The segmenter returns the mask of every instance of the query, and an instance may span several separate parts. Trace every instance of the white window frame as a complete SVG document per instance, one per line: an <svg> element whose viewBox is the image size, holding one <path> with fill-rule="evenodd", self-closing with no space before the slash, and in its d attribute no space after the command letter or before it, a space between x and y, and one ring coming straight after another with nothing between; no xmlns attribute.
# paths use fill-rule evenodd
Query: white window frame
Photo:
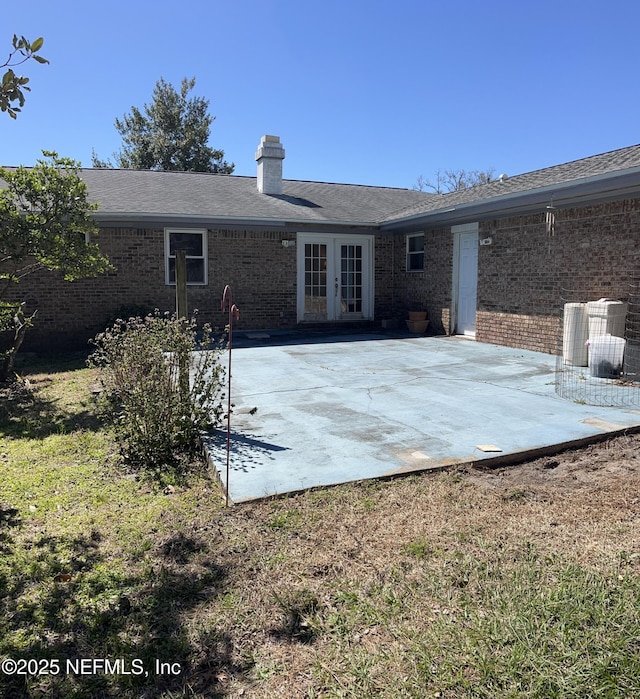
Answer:
<svg viewBox="0 0 640 699"><path fill-rule="evenodd" d="M170 259L175 259L175 255L170 255L170 237L172 233L177 233L200 234L202 238L202 256L191 256L187 255L187 259L199 259L203 260L203 281L193 282L195 281L187 281L187 286L206 286L208 283L208 262L207 245L208 233L207 229L181 228L164 228L165 240L165 248L164 252L165 262L165 284L169 286L175 286L176 282L170 280L170 267L169 263Z"/></svg>
<svg viewBox="0 0 640 699"><path fill-rule="evenodd" d="M424 272L425 236L424 232L419 233L411 234L406 235L406 271L411 273L414 272ZM423 244L421 250L410 250L410 239L414 239L419 237L422 238ZM422 266L413 268L411 265L411 259L420 255L422 255Z"/></svg>

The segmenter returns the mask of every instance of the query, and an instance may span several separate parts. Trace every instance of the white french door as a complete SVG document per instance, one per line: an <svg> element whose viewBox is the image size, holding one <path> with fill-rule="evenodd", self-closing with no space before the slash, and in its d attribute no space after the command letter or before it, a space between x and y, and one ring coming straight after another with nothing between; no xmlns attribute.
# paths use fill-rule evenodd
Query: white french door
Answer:
<svg viewBox="0 0 640 699"><path fill-rule="evenodd" d="M355 319L373 319L373 236L345 236L325 234L298 234L297 251L298 283L298 321L317 322Z"/></svg>

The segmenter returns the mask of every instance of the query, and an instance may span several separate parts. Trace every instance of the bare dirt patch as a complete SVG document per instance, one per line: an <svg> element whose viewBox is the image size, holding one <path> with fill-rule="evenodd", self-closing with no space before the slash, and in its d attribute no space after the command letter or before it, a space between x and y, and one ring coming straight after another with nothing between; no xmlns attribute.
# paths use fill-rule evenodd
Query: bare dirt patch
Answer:
<svg viewBox="0 0 640 699"><path fill-rule="evenodd" d="M612 487L626 483L628 479L635 480L640 462L640 434L622 436L581 448L507 467L492 469L483 469L481 465L468 470L467 477L471 482L486 488L506 492L512 489L528 489L533 493L545 494L556 496L581 490L600 489L605 485Z"/></svg>

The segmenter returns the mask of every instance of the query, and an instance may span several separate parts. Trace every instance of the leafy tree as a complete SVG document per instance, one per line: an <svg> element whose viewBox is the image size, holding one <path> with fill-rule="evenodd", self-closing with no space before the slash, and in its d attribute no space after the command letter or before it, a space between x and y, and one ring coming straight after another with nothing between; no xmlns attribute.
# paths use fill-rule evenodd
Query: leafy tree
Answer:
<svg viewBox="0 0 640 699"><path fill-rule="evenodd" d="M426 179L421 174L412 188L421 192L430 190L438 194L449 193L462 190L479 185L488 183L494 180L495 169L483 170L478 170L450 169L444 170L438 169L435 174L435 182Z"/></svg>
<svg viewBox="0 0 640 699"><path fill-rule="evenodd" d="M25 101L24 91L31 91L27 85L29 81L28 77L16 75L11 66L15 67L32 59L41 64L49 64L48 60L38 54L44 42L42 36L30 43L24 36L13 35L12 43L13 49L4 63L0 64L0 68L8 68L3 75L0 85L0 110L7 113L15 120Z"/></svg>
<svg viewBox="0 0 640 699"><path fill-rule="evenodd" d="M13 289L26 276L40 269L59 270L67 281L94 276L112 267L95 242L86 240L99 232L90 214L99 206L88 202L86 185L78 175L79 164L54 152L43 151L44 159L40 159L33 168L0 169L0 178L5 186L0 191L0 332L10 337L0 352L0 380L6 380L12 370L14 360L29 326L33 323L35 311L28 316L24 302L8 300L10 289L12 300L18 296Z"/></svg>
<svg viewBox="0 0 640 699"><path fill-rule="evenodd" d="M224 151L211 148L208 144L211 125L215 119L208 112L209 100L199 97L187 97L195 85L195 78L181 80L180 92L161 78L156 84L153 94L153 102L149 105L145 104L142 112L135 107L121 119L115 119L115 126L124 141L122 150L114 154L116 166L122 168L170 171L192 171L231 174L235 165L224 160ZM111 161L99 159L94 151L92 158L94 167L112 167Z"/></svg>

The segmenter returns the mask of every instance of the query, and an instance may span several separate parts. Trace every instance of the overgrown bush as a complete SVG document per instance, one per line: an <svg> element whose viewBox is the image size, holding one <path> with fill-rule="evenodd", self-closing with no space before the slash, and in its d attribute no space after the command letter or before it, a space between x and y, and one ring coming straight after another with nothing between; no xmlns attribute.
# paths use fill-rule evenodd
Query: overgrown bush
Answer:
<svg viewBox="0 0 640 699"><path fill-rule="evenodd" d="M112 327L115 323L121 319L128 319L134 317L139 317L143 318L154 313L154 306L146 304L138 304L132 303L130 304L122 304L113 312L108 316L102 327L107 328Z"/></svg>
<svg viewBox="0 0 640 699"><path fill-rule="evenodd" d="M89 359L89 365L100 368L103 406L113 425L121 453L125 462L134 468L162 473L169 469L183 468L197 453L201 431L220 424L223 414L223 388L225 371L220 364L221 344L213 341L211 328L207 325L199 334L195 319L183 320L157 313L141 318L118 319L112 326L92 340L96 348Z"/></svg>

